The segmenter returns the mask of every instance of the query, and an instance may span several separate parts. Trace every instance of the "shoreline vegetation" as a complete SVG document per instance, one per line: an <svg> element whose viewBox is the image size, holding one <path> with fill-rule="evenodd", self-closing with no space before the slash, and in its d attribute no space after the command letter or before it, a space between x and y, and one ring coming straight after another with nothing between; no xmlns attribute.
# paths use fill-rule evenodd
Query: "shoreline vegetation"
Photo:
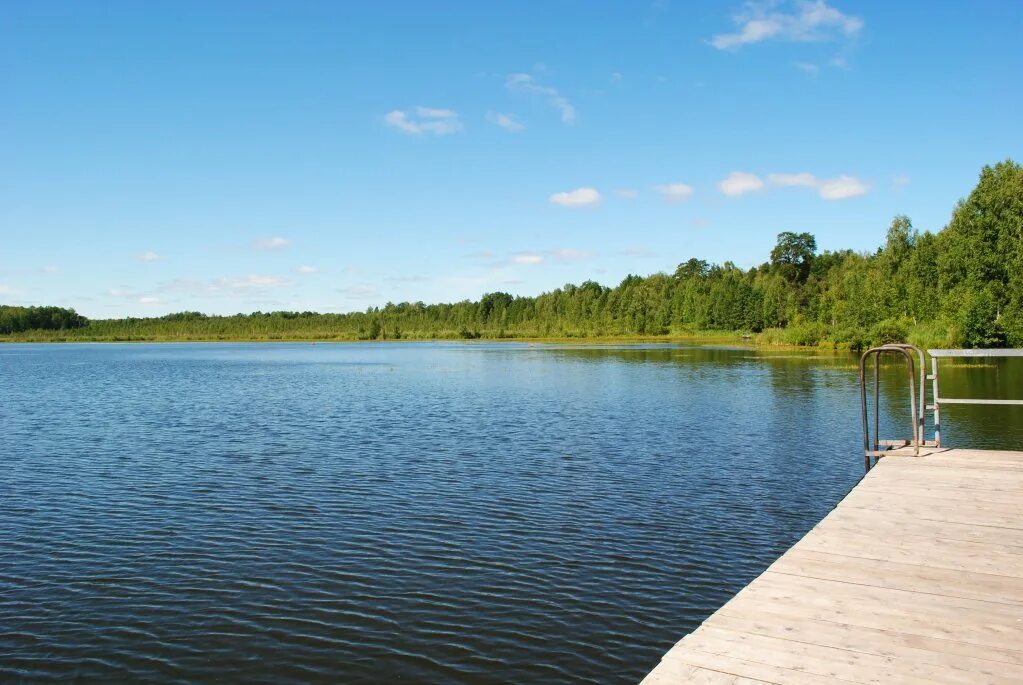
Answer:
<svg viewBox="0 0 1023 685"><path fill-rule="evenodd" d="M474 340L582 343L667 342L713 342L858 350L877 343L908 341L922 347L1023 347L1023 167L1010 160L982 169L979 182L967 198L956 205L948 225L936 234L915 231L908 216L894 217L883 245L871 254L846 250L818 252L813 234L782 232L767 262L745 270L730 262L718 265L694 258L680 264L674 273L658 273L645 277L629 275L614 289L589 280L528 298L495 291L478 300L448 304L400 303L344 314L287 311L217 316L185 311L160 317L88 320L69 308L0 306L0 342L257 342L266 341L331 342L385 340Z"/></svg>

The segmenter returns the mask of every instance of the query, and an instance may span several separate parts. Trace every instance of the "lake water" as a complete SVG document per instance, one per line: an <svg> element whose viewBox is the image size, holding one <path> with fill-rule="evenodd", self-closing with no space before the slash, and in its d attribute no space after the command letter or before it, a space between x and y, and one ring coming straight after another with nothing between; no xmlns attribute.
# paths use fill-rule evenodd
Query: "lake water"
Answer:
<svg viewBox="0 0 1023 685"><path fill-rule="evenodd" d="M584 347L471 344L383 344L0 345L0 681L74 676L94 680L300 682L629 683L638 681L670 646L746 584L825 515L863 474L855 357L678 346ZM1023 413L1013 409L955 407L945 413L945 442L962 446L1023 448ZM1023 397L1020 368L1003 363L990 368L943 368L943 393ZM903 401L902 389L885 394L885 422L893 436ZM895 368L884 371L891 388L898 379Z"/></svg>

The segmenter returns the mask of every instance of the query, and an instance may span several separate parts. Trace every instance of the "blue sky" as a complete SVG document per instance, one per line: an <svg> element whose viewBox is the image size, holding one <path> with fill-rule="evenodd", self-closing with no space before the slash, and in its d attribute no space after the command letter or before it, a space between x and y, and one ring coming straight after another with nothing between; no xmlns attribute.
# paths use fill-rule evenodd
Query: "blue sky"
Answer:
<svg viewBox="0 0 1023 685"><path fill-rule="evenodd" d="M875 249L893 215L905 212L919 229L939 230L985 164L1022 155L1023 4L1010 2L555 2L176 2L11 2L0 20L0 302L73 306L90 317L157 315L188 308L213 313L283 309L350 311L394 301L455 301L497 290L529 295L590 277L612 286L628 274L670 270L691 256L748 267L764 261L779 231L811 231L822 249Z"/></svg>

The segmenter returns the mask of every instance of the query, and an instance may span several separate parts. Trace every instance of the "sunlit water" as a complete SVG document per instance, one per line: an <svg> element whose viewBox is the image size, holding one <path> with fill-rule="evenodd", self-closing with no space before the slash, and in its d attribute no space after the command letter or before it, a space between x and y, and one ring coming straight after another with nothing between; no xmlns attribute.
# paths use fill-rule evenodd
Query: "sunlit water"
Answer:
<svg viewBox="0 0 1023 685"><path fill-rule="evenodd" d="M679 637L690 631L823 517L862 475L859 399L853 357L668 346L577 348L499 344L187 345L0 346L0 681L75 676L91 680L300 682L605 683L637 681ZM1023 447L1023 414L1014 410L958 407L946 413L946 440L975 447ZM1011 393L1020 369L1005 366L948 370L942 386L987 395ZM893 391L885 395L885 430L898 434L904 396Z"/></svg>

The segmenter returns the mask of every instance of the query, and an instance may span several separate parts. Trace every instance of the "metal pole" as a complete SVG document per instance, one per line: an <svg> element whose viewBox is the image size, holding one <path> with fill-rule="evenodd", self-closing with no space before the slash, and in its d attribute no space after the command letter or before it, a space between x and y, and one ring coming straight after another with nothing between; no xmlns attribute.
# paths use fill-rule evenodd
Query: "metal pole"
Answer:
<svg viewBox="0 0 1023 685"><path fill-rule="evenodd" d="M931 361L932 369L932 388L933 416L935 443L935 447L941 447L941 436L939 388L938 373L938 358L932 355Z"/></svg>
<svg viewBox="0 0 1023 685"><path fill-rule="evenodd" d="M867 409L865 368L866 364L866 359L870 352L868 351L861 356L859 368L861 399L861 410L863 434L864 459L865 471L869 471L870 467L870 456L869 427Z"/></svg>
<svg viewBox="0 0 1023 685"><path fill-rule="evenodd" d="M908 362L909 393L912 421L912 431L915 456L919 456L920 442L918 438L918 421L915 386L915 363L907 349L902 350L906 357Z"/></svg>
<svg viewBox="0 0 1023 685"><path fill-rule="evenodd" d="M874 419L874 433L873 446L874 452L878 452L880 447L879 442L879 416L880 412L879 393L879 368L880 350L874 353L874 408L875 412Z"/></svg>

